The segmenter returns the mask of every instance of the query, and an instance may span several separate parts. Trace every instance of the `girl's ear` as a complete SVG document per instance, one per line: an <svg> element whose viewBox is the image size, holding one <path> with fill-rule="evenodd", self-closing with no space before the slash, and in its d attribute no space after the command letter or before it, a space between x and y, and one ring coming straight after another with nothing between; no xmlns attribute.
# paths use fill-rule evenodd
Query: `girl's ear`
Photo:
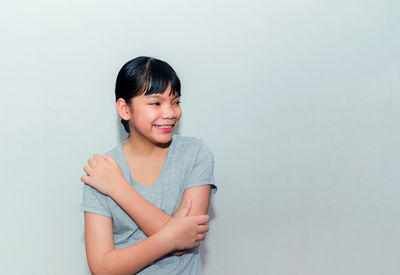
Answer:
<svg viewBox="0 0 400 275"><path fill-rule="evenodd" d="M116 103L116 105L117 111L120 117L125 120L130 120L131 118L131 112L130 107L125 101L123 98L119 98Z"/></svg>

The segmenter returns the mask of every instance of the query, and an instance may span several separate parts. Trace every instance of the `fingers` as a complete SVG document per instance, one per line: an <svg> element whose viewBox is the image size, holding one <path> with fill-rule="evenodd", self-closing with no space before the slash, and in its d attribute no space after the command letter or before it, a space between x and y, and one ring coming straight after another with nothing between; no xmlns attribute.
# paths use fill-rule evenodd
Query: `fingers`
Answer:
<svg viewBox="0 0 400 275"><path fill-rule="evenodd" d="M205 234L197 234L196 242L197 241L201 241L205 239Z"/></svg>
<svg viewBox="0 0 400 275"><path fill-rule="evenodd" d="M88 160L88 165L85 165L83 168L84 172L88 175L81 177L81 181L89 185L91 185L92 178L89 176L93 176L93 174L96 168L100 162L104 162L103 163L107 160L101 156L97 154L94 154L93 157ZM110 155L109 158L112 158Z"/></svg>
<svg viewBox="0 0 400 275"><path fill-rule="evenodd" d="M198 228L198 232L201 233L205 233L209 231L209 227L210 226L206 225L202 224L204 225L199 225Z"/></svg>
<svg viewBox="0 0 400 275"><path fill-rule="evenodd" d="M94 154L92 158L93 158L95 162L101 162L103 159L100 155L96 154Z"/></svg>
<svg viewBox="0 0 400 275"><path fill-rule="evenodd" d="M88 164L92 167L94 167L94 166L96 163L94 159L92 158L88 160Z"/></svg>
<svg viewBox="0 0 400 275"><path fill-rule="evenodd" d="M87 165L83 167L84 172L89 176L90 176L93 169L91 168L93 167L91 167Z"/></svg>
<svg viewBox="0 0 400 275"><path fill-rule="evenodd" d="M91 168L94 168L96 165L97 164L101 162L104 162L104 160L110 160L108 159L112 157L111 156L107 156L108 158L107 159L97 154L94 154L96 155L92 155L94 156L88 160L88 163ZM114 161L115 163L115 160Z"/></svg>
<svg viewBox="0 0 400 275"><path fill-rule="evenodd" d="M108 155L102 155L103 158L111 163L115 165L115 164L118 165L118 164L114 158L112 156Z"/></svg>
<svg viewBox="0 0 400 275"><path fill-rule="evenodd" d="M81 179L81 181L87 184L89 184L90 178L89 176L82 176Z"/></svg>
<svg viewBox="0 0 400 275"><path fill-rule="evenodd" d="M93 165L106 161L114 165L119 166L119 165L115 159L112 156L108 155L104 155L94 154L92 158L88 160L89 165L93 167Z"/></svg>
<svg viewBox="0 0 400 275"><path fill-rule="evenodd" d="M202 225L198 226L198 233L196 239L196 241L201 241L205 239L206 235L205 233L208 232L209 228L208 225Z"/></svg>
<svg viewBox="0 0 400 275"><path fill-rule="evenodd" d="M200 215L198 216L190 216L190 218L194 220L197 224L205 224L209 222L210 218L208 215Z"/></svg>

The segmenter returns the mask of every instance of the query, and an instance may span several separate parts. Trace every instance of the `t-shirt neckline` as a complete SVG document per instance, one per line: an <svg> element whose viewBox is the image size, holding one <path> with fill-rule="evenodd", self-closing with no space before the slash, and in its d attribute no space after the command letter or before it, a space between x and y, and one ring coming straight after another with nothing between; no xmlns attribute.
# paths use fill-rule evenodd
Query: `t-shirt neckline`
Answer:
<svg viewBox="0 0 400 275"><path fill-rule="evenodd" d="M158 176L152 185L146 185L141 183L137 181L133 178L125 157L122 146L123 145L125 141L120 143L119 148L120 153L124 168L126 171L126 176L128 177L128 181L133 187L141 189L157 188L157 187L163 180L165 176L166 171L166 166L168 166L170 161L170 159L173 153L175 135L173 135L170 145L169 144L167 155L160 172Z"/></svg>

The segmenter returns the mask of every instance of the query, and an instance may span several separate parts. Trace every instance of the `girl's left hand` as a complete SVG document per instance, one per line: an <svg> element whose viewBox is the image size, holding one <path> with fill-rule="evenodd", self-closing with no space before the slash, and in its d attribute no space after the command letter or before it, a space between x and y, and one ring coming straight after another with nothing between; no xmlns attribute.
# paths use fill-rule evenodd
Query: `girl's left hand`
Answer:
<svg viewBox="0 0 400 275"><path fill-rule="evenodd" d="M106 195L110 196L116 188L119 185L125 182L125 179L118 163L110 156L106 155L101 155L95 154L92 158L88 160L88 165L84 166L83 169L86 172L87 176L82 176L80 180L87 184L96 189L100 192Z"/></svg>

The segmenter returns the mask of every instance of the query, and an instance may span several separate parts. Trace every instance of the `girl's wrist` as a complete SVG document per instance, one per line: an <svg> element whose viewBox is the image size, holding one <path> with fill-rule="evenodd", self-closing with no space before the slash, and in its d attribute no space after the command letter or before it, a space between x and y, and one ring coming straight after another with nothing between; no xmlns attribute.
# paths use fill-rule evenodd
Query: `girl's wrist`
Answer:
<svg viewBox="0 0 400 275"><path fill-rule="evenodd" d="M108 194L112 199L116 198L121 194L125 194L126 192L126 188L130 186L128 182L126 181L124 177L118 179L116 184L113 184L113 186L110 190L109 194Z"/></svg>
<svg viewBox="0 0 400 275"><path fill-rule="evenodd" d="M165 253L170 253L176 250L175 243L172 238L169 231L164 227L159 231L152 236L154 236L159 239L160 246L164 247L164 250L165 248L167 252Z"/></svg>

